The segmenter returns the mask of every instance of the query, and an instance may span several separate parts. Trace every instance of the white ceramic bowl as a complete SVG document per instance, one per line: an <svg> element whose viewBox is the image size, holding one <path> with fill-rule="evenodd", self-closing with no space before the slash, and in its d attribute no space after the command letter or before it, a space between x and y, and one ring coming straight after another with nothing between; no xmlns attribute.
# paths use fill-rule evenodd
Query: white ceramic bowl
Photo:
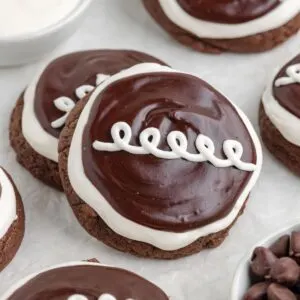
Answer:
<svg viewBox="0 0 300 300"><path fill-rule="evenodd" d="M73 10L60 21L48 27L36 32L17 36L16 37L0 38L0 66L11 66L24 64L38 60L54 50L55 48L73 34L80 25L87 9L93 0L81 0L76 8Z"/></svg>
<svg viewBox="0 0 300 300"><path fill-rule="evenodd" d="M279 230L259 242L252 248L249 251L241 261L237 269L233 282L231 293L230 300L242 300L245 294L250 287L249 266L251 257L254 249L259 246L270 247L277 239L283 235L292 233L292 231L300 231L300 219L289 223Z"/></svg>

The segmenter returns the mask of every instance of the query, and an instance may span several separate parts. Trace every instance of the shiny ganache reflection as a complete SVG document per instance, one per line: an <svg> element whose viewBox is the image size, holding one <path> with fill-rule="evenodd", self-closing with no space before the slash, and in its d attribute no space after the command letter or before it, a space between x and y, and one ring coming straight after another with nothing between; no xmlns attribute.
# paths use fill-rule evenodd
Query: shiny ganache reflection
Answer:
<svg viewBox="0 0 300 300"><path fill-rule="evenodd" d="M112 295L116 300L169 300L163 291L151 283L135 274L125 270L97 265L79 265L77 266L67 266L47 271L36 276L14 292L7 300L69 300L67 299L78 300L113 300L107 296ZM78 296L76 299L73 295Z"/></svg>
<svg viewBox="0 0 300 300"><path fill-rule="evenodd" d="M122 121L127 122L132 128L132 135L131 145L139 146L139 135L145 128L152 127L159 129L161 136L161 142L159 146L160 150L170 150L166 142L168 133L175 130L183 132L189 141L188 152L197 153L194 142L199 133L210 137L215 143L217 157L224 158L222 147L224 140L231 139L239 141L244 147L243 161L256 164L255 149L250 136L235 108L220 94L207 84L198 78L190 75L177 73L154 73L133 76L114 82L99 94L91 110L90 116L83 135L83 164L86 175L109 203L123 216L147 227L173 232L182 232L208 224L224 217L230 212L252 174L232 167L224 169L218 168L207 162L203 163L190 162L183 159L167 160L148 155L140 156L121 151L112 153L97 151L92 146L94 141L113 142L109 131L115 122Z"/></svg>
<svg viewBox="0 0 300 300"><path fill-rule="evenodd" d="M220 23L236 24L250 21L262 16L266 14L276 7L280 4L280 0L211 0L177 0L178 2L185 11L191 15L202 20Z"/></svg>
<svg viewBox="0 0 300 300"><path fill-rule="evenodd" d="M53 122L63 117L65 112L60 110L55 106L54 101L61 97L66 97L71 99L75 102L79 100L78 96L76 92L79 87L86 85L95 86L98 74L112 75L141 62L148 62L163 63L155 58L146 54L140 52L123 50L96 50L92 51L86 51L68 54L57 59L50 63L44 71L39 79L36 89L35 96L35 113L40 123L46 132L58 138L63 127L59 125L56 129L52 126Z"/></svg>
<svg viewBox="0 0 300 300"><path fill-rule="evenodd" d="M286 72L287 72L288 67L298 64L300 64L300 55L298 55L284 66L279 72L276 76L273 83L273 94L275 98L281 106L300 119L300 83L296 81L289 84L277 86L275 84L279 79L287 76Z"/></svg>

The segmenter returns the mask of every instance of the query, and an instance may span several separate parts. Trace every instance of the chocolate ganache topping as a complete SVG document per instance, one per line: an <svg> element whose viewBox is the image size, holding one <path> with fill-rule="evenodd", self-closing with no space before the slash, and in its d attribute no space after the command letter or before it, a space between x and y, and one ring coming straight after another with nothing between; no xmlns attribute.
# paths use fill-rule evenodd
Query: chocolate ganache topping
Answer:
<svg viewBox="0 0 300 300"><path fill-rule="evenodd" d="M178 2L185 11L192 16L203 20L208 21L219 23L235 24L247 22L253 20L262 16L266 14L276 7L280 4L280 0L177 0Z"/></svg>
<svg viewBox="0 0 300 300"><path fill-rule="evenodd" d="M233 167L219 168L208 162L198 163L180 159L168 160L149 155L134 155L125 151L113 152L97 151L92 147L95 140L112 143L111 129L114 124L120 121L126 122L132 127L132 138L130 144L134 146L140 146L139 135L145 128L154 127L160 130L161 136L159 149L169 151L167 136L171 131L178 130L185 134L189 143L187 151L191 153L198 153L194 145L198 134L203 134L211 138L216 148L215 156L225 158L222 146L224 141L230 139L236 140L242 144L244 151L242 161L256 164L257 157L254 145L248 131L236 110L228 100L209 85L198 78L188 74L156 72L127 77L111 83L97 96L90 113L89 120L84 129L83 138L83 166L86 175L112 207L123 216L139 224L155 229L172 232L183 232L209 224L226 216L232 209L252 174Z"/></svg>
<svg viewBox="0 0 300 300"><path fill-rule="evenodd" d="M300 54L284 66L277 75L274 81L273 86L273 94L275 98L281 106L297 117L300 118L300 67L294 71L297 78L298 74L299 81L295 80L291 76L291 82L287 84L276 86L275 83L281 78L288 77L287 71L289 67L294 66L300 64Z"/></svg>
<svg viewBox="0 0 300 300"><path fill-rule="evenodd" d="M125 270L114 268L87 264L87 265L68 266L54 269L41 273L26 283L12 294L7 300L74 300L78 299L85 300L110 300L114 299L119 300L168 300L168 296L156 286L139 276ZM76 298L74 295L81 296Z"/></svg>
<svg viewBox="0 0 300 300"><path fill-rule="evenodd" d="M63 127L55 128L51 127L52 122L62 117L65 113L57 108L54 104L54 100L63 96L71 98L75 102L79 100L75 93L76 89L83 85L96 85L96 79L98 74L112 75L141 62L148 62L163 63L152 56L139 52L123 50L95 50L93 51L86 51L69 54L58 58L48 65L40 77L36 87L35 98L35 113L40 123L46 132L58 138Z"/></svg>

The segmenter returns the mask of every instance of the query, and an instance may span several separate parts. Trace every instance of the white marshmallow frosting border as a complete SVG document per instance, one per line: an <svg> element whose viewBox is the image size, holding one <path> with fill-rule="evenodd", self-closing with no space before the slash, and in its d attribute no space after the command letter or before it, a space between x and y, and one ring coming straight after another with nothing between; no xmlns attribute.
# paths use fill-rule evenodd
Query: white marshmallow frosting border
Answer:
<svg viewBox="0 0 300 300"><path fill-rule="evenodd" d="M16 197L14 188L11 181L6 174L2 168L0 166L0 184L1 188L0 205L0 239L2 239L5 235L17 217L16 204Z"/></svg>
<svg viewBox="0 0 300 300"><path fill-rule="evenodd" d="M44 71L47 67L49 63L43 65L37 73L34 78L25 91L23 99L24 99L24 104L22 114L22 133L26 140L35 151L41 155L55 162L58 162L58 139L49 133L43 128L36 115L35 110L35 100L36 88L40 78Z"/></svg>
<svg viewBox="0 0 300 300"><path fill-rule="evenodd" d="M223 24L200 20L188 14L179 4L177 0L159 0L160 5L166 16L175 24L183 29L188 31L200 38L223 39L230 39L246 37L278 28L284 25L294 18L300 11L300 0L281 0L282 3L271 11L263 16L247 22L238 24Z"/></svg>
<svg viewBox="0 0 300 300"><path fill-rule="evenodd" d="M201 237L220 231L228 227L236 218L258 178L261 170L262 160L262 149L257 135L250 122L243 112L236 107L237 112L247 128L255 146L257 158L257 167L240 196L231 212L226 217L215 222L200 228L181 233L169 232L157 230L138 224L124 217L116 211L111 206L86 176L84 170L82 159L82 138L84 129L88 121L91 109L98 95L108 86L112 83L123 78L139 74L162 72L173 72L182 73L157 64L147 63L142 63L116 74L95 89L80 116L72 139L68 160L68 174L71 185L78 196L95 210L98 214L110 228L120 235L130 239L147 243L166 251L171 251L180 249L192 243Z"/></svg>
<svg viewBox="0 0 300 300"><path fill-rule="evenodd" d="M109 266L94 262L74 261L76 262L70 262L53 266L42 270L42 271L37 272L30 275L21 280L14 285L2 296L0 296L0 300L6 300L10 297L18 290L31 280L43 273L53 270L61 268L69 267L84 266L90 266L107 267L121 270L125 270L123 269L117 268Z"/></svg>
<svg viewBox="0 0 300 300"><path fill-rule="evenodd" d="M262 99L263 106L266 114L272 123L278 130L287 141L295 145L300 147L300 119L280 105L276 98L274 97L273 90L274 81L278 73L282 67L278 67L272 75L268 82L267 86L263 94ZM291 59L290 59L281 65L283 66L292 60Z"/></svg>

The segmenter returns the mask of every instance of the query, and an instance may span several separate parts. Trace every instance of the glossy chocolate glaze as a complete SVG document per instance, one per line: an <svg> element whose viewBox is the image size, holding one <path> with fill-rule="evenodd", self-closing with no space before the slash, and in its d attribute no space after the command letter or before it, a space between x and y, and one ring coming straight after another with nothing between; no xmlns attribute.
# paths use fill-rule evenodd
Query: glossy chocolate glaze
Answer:
<svg viewBox="0 0 300 300"><path fill-rule="evenodd" d="M75 294L86 296L88 300L97 300L103 294L110 294L118 300L125 300L129 299L136 300L169 300L164 292L154 285L141 277L125 270L108 267L92 265L79 265L77 266L64 267L47 271L38 275L18 289L8 300L68 300L69 297Z"/></svg>
<svg viewBox="0 0 300 300"><path fill-rule="evenodd" d="M209 163L195 163L180 159L172 160L160 159L150 155L133 155L123 151L113 153L97 151L92 148L92 143L96 140L107 142L112 142L110 131L113 124L119 121L126 121L133 129L132 145L139 145L138 137L142 130L149 127L155 127L160 130L162 137L160 149L169 150L166 141L167 134L173 130L179 130L186 134L189 142L189 152L197 153L194 145L197 134L202 133L210 137L214 141L216 148L216 157L224 157L222 146L225 139L236 139L241 142L244 148L243 161L256 163L256 152L250 136L242 121L236 111L226 98L200 79L190 75L175 73L154 73L134 76L117 81L106 88L97 98L91 111L89 121L85 128L83 138L83 163L85 172L88 177L115 210L125 217L138 223L156 229L173 232L182 232L208 224L227 215L233 207L252 174L232 167L228 168L217 168Z"/></svg>
<svg viewBox="0 0 300 300"><path fill-rule="evenodd" d="M56 59L47 66L40 78L36 88L35 101L35 112L40 123L46 132L58 138L62 128L55 129L51 127L51 123L65 114L56 108L52 102L57 98L63 96L69 97L74 101L79 101L75 94L75 90L79 87L87 84L95 86L97 74L104 74L111 75L117 73L123 69L126 69L138 63L145 62L150 62L163 63L152 56L139 52L123 50L95 50L93 51L86 51L69 54Z"/></svg>
<svg viewBox="0 0 300 300"><path fill-rule="evenodd" d="M177 0L181 6L186 12L195 17L203 20L208 21L219 23L235 24L247 22L253 20L262 16L266 14L276 7L280 4L280 0Z"/></svg>
<svg viewBox="0 0 300 300"><path fill-rule="evenodd" d="M298 83L289 84L284 86L277 87L275 86L275 82L278 78L285 77L287 76L286 71L288 67L296 64L300 64L300 55L296 57L284 66L277 75L274 81L273 86L273 94L275 98L279 103L279 104L291 113L295 115L296 117L300 118L300 84Z"/></svg>

